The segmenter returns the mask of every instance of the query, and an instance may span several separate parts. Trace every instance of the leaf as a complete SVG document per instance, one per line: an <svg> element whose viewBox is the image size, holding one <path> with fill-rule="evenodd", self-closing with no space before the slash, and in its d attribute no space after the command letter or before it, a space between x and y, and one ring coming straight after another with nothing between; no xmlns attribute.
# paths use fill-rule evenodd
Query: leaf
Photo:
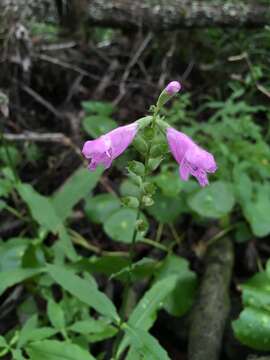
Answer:
<svg viewBox="0 0 270 360"><path fill-rule="evenodd" d="M100 194L94 197L90 197L86 200L85 205L85 212L88 218L92 221L96 223L102 223L111 215L117 210L121 207L121 203L119 199L115 196L112 194L107 193L103 194Z"/></svg>
<svg viewBox="0 0 270 360"><path fill-rule="evenodd" d="M244 284L241 287L243 292L242 295L244 309L237 320L233 321L232 324L235 335L240 342L254 349L270 351L270 293L269 280L270 278L268 274L269 270L269 261L267 267L267 272L261 272L256 274Z"/></svg>
<svg viewBox="0 0 270 360"><path fill-rule="evenodd" d="M120 209L110 216L104 224L104 230L108 236L112 238L113 240L122 242L127 243L132 243L133 234L136 226L137 211L133 209ZM142 239L143 237L142 233L138 233L136 239ZM141 218L146 221L145 217L141 213ZM145 234L147 231L142 232ZM148 228L148 223L147 226Z"/></svg>
<svg viewBox="0 0 270 360"><path fill-rule="evenodd" d="M262 237L268 235L270 232L270 223L269 219L270 207L270 189L269 185L265 184L266 185L261 185L257 187L257 190L255 198L243 204L243 208L244 214L250 225L255 236Z"/></svg>
<svg viewBox="0 0 270 360"><path fill-rule="evenodd" d="M118 331L118 329L114 327L104 320L99 319L97 320L93 319L89 319L87 320L79 321L73 324L69 327L69 330L79 333L79 334L88 335L87 337L90 342L93 342L102 341L115 335Z"/></svg>
<svg viewBox="0 0 270 360"><path fill-rule="evenodd" d="M137 328L133 326L128 325L125 327L125 331L128 335L133 347L139 352L148 360L170 360L170 359L166 351L161 346L157 340L151 335L147 331Z"/></svg>
<svg viewBox="0 0 270 360"><path fill-rule="evenodd" d="M31 360L90 360L94 360L94 357L87 351L83 349L77 345L67 342L62 342L54 340L44 340L42 341L34 342L27 346L26 350Z"/></svg>
<svg viewBox="0 0 270 360"><path fill-rule="evenodd" d="M52 203L55 209L57 214L63 222L70 214L74 206L82 199L89 195L96 185L102 173L103 169L99 167L95 172L91 172L84 168L80 168L75 171L65 182L54 194L52 198Z"/></svg>
<svg viewBox="0 0 270 360"><path fill-rule="evenodd" d="M193 304L195 298L197 287L197 281L196 274L189 269L189 264L187 260L183 258L176 255L168 255L161 266L156 273L156 279L159 281L169 276L173 275L177 276L177 282L175 287L172 292L170 292L168 296L164 302L164 307L171 315L176 316L181 316L189 310Z"/></svg>
<svg viewBox="0 0 270 360"><path fill-rule="evenodd" d="M56 211L50 198L44 196L38 193L31 185L21 183L17 185L17 189L19 193L22 198L27 204L30 210L33 217L37 222L40 225L45 228L45 230L55 233L59 233L59 238L63 251L68 258L73 261L76 260L77 256L71 241L64 227L61 219L56 212Z"/></svg>
<svg viewBox="0 0 270 360"><path fill-rule="evenodd" d="M15 284L19 283L41 273L41 272L45 270L41 269L13 269L15 270L10 270L1 272L0 275L0 295L2 295L5 290L10 287L15 285Z"/></svg>
<svg viewBox="0 0 270 360"><path fill-rule="evenodd" d="M30 184L25 184L21 183L17 185L17 189L19 193L22 198L27 204L29 208L34 219L42 226L49 231L56 232L61 224L61 220L56 213L56 212L50 199L38 193Z"/></svg>
<svg viewBox="0 0 270 360"><path fill-rule="evenodd" d="M129 179L127 179L123 181L120 186L120 192L121 196L132 196L139 197L140 195L140 190L138 186L131 180Z"/></svg>
<svg viewBox="0 0 270 360"><path fill-rule="evenodd" d="M161 174L154 177L154 181L158 187L162 190L163 195L167 196L168 197L174 197L178 195L182 189L184 184L180 179L178 172L162 172Z"/></svg>
<svg viewBox="0 0 270 360"><path fill-rule="evenodd" d="M175 275L171 275L155 283L144 295L130 315L128 322L128 325L139 329L148 330L153 324L156 318L156 314L159 309L163 306L163 302L168 295L175 287L177 281L177 277ZM129 339L125 336L118 348L117 357L121 354L129 344Z"/></svg>
<svg viewBox="0 0 270 360"><path fill-rule="evenodd" d="M217 181L212 183L207 187L200 190L194 195L193 195L188 199L188 203L192 210L193 210L202 216L207 217L214 218L218 218L222 217L230 212L234 206L235 200L232 188L230 184L222 181Z"/></svg>
<svg viewBox="0 0 270 360"><path fill-rule="evenodd" d="M96 138L112 130L117 127L117 123L115 121L108 117L106 117L102 115L90 115L92 116L88 116L83 119L83 128L87 134L88 134L94 138Z"/></svg>
<svg viewBox="0 0 270 360"><path fill-rule="evenodd" d="M67 270L63 267L55 265L48 265L47 268L49 273L54 280L56 282L71 294L103 315L108 317L118 323L120 320L114 305L107 296L96 288L93 284L86 280L81 278L73 273L71 270Z"/></svg>
<svg viewBox="0 0 270 360"><path fill-rule="evenodd" d="M54 299L49 299L47 306L47 313L50 321L54 328L55 328L59 330L63 330L65 327L65 320L64 313L60 305L53 300Z"/></svg>
<svg viewBox="0 0 270 360"><path fill-rule="evenodd" d="M232 324L235 336L242 343L252 348L257 350L261 350L270 351L270 312L260 309L252 307L246 307L241 313L239 319L234 321Z"/></svg>
<svg viewBox="0 0 270 360"><path fill-rule="evenodd" d="M31 240L27 238L9 238L7 242L4 242L0 243L0 272L13 269L19 268L21 265L23 256Z"/></svg>
<svg viewBox="0 0 270 360"><path fill-rule="evenodd" d="M0 335L0 348L4 348L8 347L8 345L4 337Z"/></svg>
<svg viewBox="0 0 270 360"><path fill-rule="evenodd" d="M177 220L184 211L185 213L186 207L183 198L179 196L174 198L163 195L159 193L158 193L153 197L154 203L151 207L147 208L147 212L155 218L158 222L163 223L171 223Z"/></svg>
<svg viewBox="0 0 270 360"><path fill-rule="evenodd" d="M28 319L23 326L21 331L19 335L18 345L19 349L21 347L27 342L28 338L28 333L36 329L38 324L38 318L36 314L35 314Z"/></svg>
<svg viewBox="0 0 270 360"><path fill-rule="evenodd" d="M113 112L114 111L114 107L112 103L107 102L103 101L85 101L81 103L83 108L87 113L94 114L98 114L106 116L110 116Z"/></svg>

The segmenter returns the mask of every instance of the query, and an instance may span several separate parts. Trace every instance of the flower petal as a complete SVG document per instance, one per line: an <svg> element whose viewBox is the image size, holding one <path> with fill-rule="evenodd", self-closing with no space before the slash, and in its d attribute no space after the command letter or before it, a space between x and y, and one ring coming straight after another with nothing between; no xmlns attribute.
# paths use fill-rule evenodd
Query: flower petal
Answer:
<svg viewBox="0 0 270 360"><path fill-rule="evenodd" d="M110 139L111 142L112 156L113 159L117 158L119 155L123 153L133 140L137 132L137 126L136 122L126 126L121 126L110 132L107 135Z"/></svg>
<svg viewBox="0 0 270 360"><path fill-rule="evenodd" d="M185 160L184 158L180 165L179 169L179 173L182 180L184 181L188 181L190 174L190 169L188 164Z"/></svg>

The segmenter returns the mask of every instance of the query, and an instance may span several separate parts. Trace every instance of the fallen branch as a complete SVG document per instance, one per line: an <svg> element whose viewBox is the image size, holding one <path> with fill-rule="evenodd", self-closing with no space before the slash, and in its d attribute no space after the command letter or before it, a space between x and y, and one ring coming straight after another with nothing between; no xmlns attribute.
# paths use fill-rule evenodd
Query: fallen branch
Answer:
<svg viewBox="0 0 270 360"><path fill-rule="evenodd" d="M188 349L189 355L189 360L206 360L204 359L218 360L221 347L223 334L226 321L230 307L229 286L231 278L234 257L232 244L229 238L223 238L212 244L208 249L206 257L206 268L199 293L197 302L195 305L192 315Z"/></svg>

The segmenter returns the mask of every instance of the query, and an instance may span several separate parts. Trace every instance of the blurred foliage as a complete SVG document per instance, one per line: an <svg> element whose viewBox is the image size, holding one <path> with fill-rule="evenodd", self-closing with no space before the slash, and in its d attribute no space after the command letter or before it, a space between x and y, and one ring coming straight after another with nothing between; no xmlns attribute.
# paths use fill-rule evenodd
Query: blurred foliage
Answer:
<svg viewBox="0 0 270 360"><path fill-rule="evenodd" d="M130 345L128 359L170 359L166 352L149 331L156 321L158 310L163 309L172 316L182 316L191 309L197 292L198 282L196 273L190 269L189 263L174 250L186 237L188 220L203 233L213 224L221 231L230 231L236 243L247 243L255 238L262 242L270 233L270 165L269 126L270 116L267 91L270 87L269 58L270 31L268 27L261 31L251 32L235 30L209 29L203 31L192 30L192 39L180 32L187 44L181 61L188 62L192 49L197 57L200 51L200 68L196 69L199 83L203 82L208 89L185 91L162 114L171 125L188 134L199 144L214 154L218 164L218 172L210 177L210 185L202 190L195 181L181 182L176 164L171 158L163 135L159 134L151 152L153 170L163 160L162 165L147 179L148 197L144 199L145 206L136 219L136 199L140 193L140 181L144 170L133 161L126 170L126 161L140 160L152 138L151 132L144 132L122 158L116 161L117 167L109 173L115 180L113 188L106 192L98 185L103 176L102 168L91 174L82 166L72 172L54 192L46 195L36 187L35 179L30 183L19 178L31 163L36 167L47 155L41 146L26 144L22 147L1 142L0 157L0 217L19 221L21 226L16 237L0 240L0 294L5 300L0 305L0 319L4 319L7 304L16 296L17 284L23 285L25 293L15 311L17 323L0 337L0 357L10 353L15 360L27 359L40 360L73 359L88 360L95 359L90 353L99 353L97 344L125 333L118 349L118 357ZM256 274L241 286L243 306L239 319L232 323L236 339L251 348L270 351L269 270L267 265L266 270ZM86 138L95 138L118 126L116 115L119 109L108 101L81 101L84 114L81 129ZM146 287L125 321L120 320L119 300L106 289L107 281L99 281L100 273L124 287L131 277L137 281L144 280ZM160 252L158 257L143 257L131 265L126 248L131 242L137 219L141 227L136 239L139 244ZM52 42L59 37L59 29L52 24L32 23L31 36ZM95 29L91 41L106 47L121 32ZM79 209L89 231L84 233L73 224ZM96 359L104 359L106 355L101 350ZM163 54L162 43L155 52ZM132 175L127 179L121 175L128 173Z"/></svg>

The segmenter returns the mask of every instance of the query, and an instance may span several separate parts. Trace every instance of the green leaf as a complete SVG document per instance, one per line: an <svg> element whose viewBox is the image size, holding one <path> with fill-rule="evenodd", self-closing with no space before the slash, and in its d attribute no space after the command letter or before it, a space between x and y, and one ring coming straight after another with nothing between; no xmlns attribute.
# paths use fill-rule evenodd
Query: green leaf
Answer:
<svg viewBox="0 0 270 360"><path fill-rule="evenodd" d="M111 215L117 210L121 208L121 203L119 199L114 195L112 194L107 193L103 194L100 194L94 197L90 197L86 199L85 206L85 212L88 218L92 221L96 223L102 223Z"/></svg>
<svg viewBox="0 0 270 360"><path fill-rule="evenodd" d="M180 218L181 214L186 210L186 207L183 198L179 196L172 198L159 193L158 193L153 196L154 203L151 207L147 208L147 212L155 218L158 222L163 223L171 223L175 221Z"/></svg>
<svg viewBox="0 0 270 360"><path fill-rule="evenodd" d="M232 324L235 336L239 341L245 345L257 350L261 350L270 351L270 312L265 310L252 307L246 307L241 313L239 319L234 321Z"/></svg>
<svg viewBox="0 0 270 360"><path fill-rule="evenodd" d="M107 321L99 319L97 320L93 319L89 318L91 319L76 322L69 327L69 330L83 335L88 335L87 337L89 341L93 342L102 341L115 335L118 331L118 329L109 324Z"/></svg>
<svg viewBox="0 0 270 360"><path fill-rule="evenodd" d="M138 186L132 181L128 179L127 179L123 181L120 186L120 192L121 196L130 196L139 197L140 195L140 190Z"/></svg>
<svg viewBox="0 0 270 360"><path fill-rule="evenodd" d="M56 232L61 225L61 220L58 216L50 199L38 193L30 184L25 184L21 183L17 185L17 189L19 193L22 198L27 204L30 210L33 217L37 222L39 224L49 231Z"/></svg>
<svg viewBox="0 0 270 360"><path fill-rule="evenodd" d="M156 319L157 312L162 306L163 308L164 301L169 294L175 287L177 281L177 277L175 275L171 275L155 283L144 295L130 315L128 322L128 325L139 329L148 330L152 326ZM117 355L119 356L125 349L129 343L129 338L124 337L118 349Z"/></svg>
<svg viewBox="0 0 270 360"><path fill-rule="evenodd" d="M42 341L34 342L27 347L26 350L31 360L90 360L94 360L94 357L87 351L83 349L77 345L67 342L62 342L54 340L44 340Z"/></svg>
<svg viewBox="0 0 270 360"><path fill-rule="evenodd" d="M27 238L11 238L6 242L4 242L0 243L0 272L18 268L21 266L23 256L31 240Z"/></svg>
<svg viewBox="0 0 270 360"><path fill-rule="evenodd" d="M108 297L94 286L93 283L81 278L73 273L71 270L67 270L63 267L55 265L48 265L47 268L49 273L54 280L56 282L71 294L103 315L108 317L114 321L119 322L120 320L114 305Z"/></svg>
<svg viewBox="0 0 270 360"><path fill-rule="evenodd" d="M193 195L188 199L188 203L192 210L193 210L202 216L207 217L214 218L218 218L222 217L230 212L234 206L235 200L232 188L230 184L222 181L218 181L212 183L207 187L200 190L194 195Z"/></svg>
<svg viewBox="0 0 270 360"><path fill-rule="evenodd" d="M53 300L54 299L49 299L47 306L47 313L50 321L53 326L54 327L59 330L63 330L65 327L65 318L64 313L60 305Z"/></svg>
<svg viewBox="0 0 270 360"><path fill-rule="evenodd" d="M0 348L6 348L8 345L4 337L2 336L0 336Z"/></svg>
<svg viewBox="0 0 270 360"><path fill-rule="evenodd" d="M239 318L232 323L233 328L235 335L240 342L256 350L265 350L270 351L270 293L269 280L270 278L268 274L269 270L269 264L267 264L267 272L261 272L256 274L244 284L241 287L243 292L242 295L244 309L241 313Z"/></svg>
<svg viewBox="0 0 270 360"><path fill-rule="evenodd" d="M156 270L158 266L158 262L150 258L144 258L134 263L132 263L132 266L127 266L123 268L119 271L111 275L110 279L116 278L121 280L126 282L129 278L130 273L132 273L132 276L136 278L144 277L152 275Z"/></svg>
<svg viewBox="0 0 270 360"><path fill-rule="evenodd" d="M262 237L268 235L270 232L270 223L269 219L270 207L270 188L268 184L263 185L258 185L256 194L252 200L246 202L242 205L243 207L244 214L250 225L255 236Z"/></svg>
<svg viewBox="0 0 270 360"><path fill-rule="evenodd" d="M1 272L0 275L0 295L2 295L5 290L10 287L15 285L15 284L19 283L41 273L41 272L45 270L41 269L13 269L15 270L10 270Z"/></svg>
<svg viewBox="0 0 270 360"><path fill-rule="evenodd" d="M104 224L104 230L108 236L112 238L113 240L122 242L127 243L132 243L133 234L136 226L137 215L137 211L133 209L120 209L108 218ZM146 231L143 234L139 232L136 238L137 240L142 239ZM141 213L140 218L146 221L145 216Z"/></svg>
<svg viewBox="0 0 270 360"><path fill-rule="evenodd" d="M33 217L37 222L40 225L46 230L55 233L59 233L59 242L64 254L72 261L76 260L77 256L70 238L62 222L62 220L57 214L51 199L40 194L30 185L21 183L17 185L17 189L19 193L22 198L27 204L30 210Z"/></svg>
<svg viewBox="0 0 270 360"><path fill-rule="evenodd" d="M100 115L90 115L92 116L88 116L83 119L83 127L84 131L94 138L98 137L112 130L117 127L117 123L113 120L111 118Z"/></svg>
<svg viewBox="0 0 270 360"><path fill-rule="evenodd" d="M196 274L189 269L189 264L187 260L183 258L176 255L168 255L161 266L156 273L156 279L159 281L173 274L177 276L177 283L173 291L167 297L164 302L164 307L171 315L176 316L181 316L187 312L191 307L193 305L196 293L197 287L197 281Z"/></svg>
<svg viewBox="0 0 270 360"><path fill-rule="evenodd" d="M84 101L83 103L82 101L82 106L85 111L90 114L98 114L106 116L110 116L113 112L114 111L114 107L112 103L107 102L103 101Z"/></svg>
<svg viewBox="0 0 270 360"><path fill-rule="evenodd" d="M93 189L96 185L101 175L103 170L102 168L98 168L95 172L91 172L84 168L79 168L70 176L60 188L54 194L52 198L52 202L57 214L61 220L65 220L69 216L71 212L73 207L82 199L88 196Z"/></svg>
<svg viewBox="0 0 270 360"><path fill-rule="evenodd" d="M164 348L162 348L158 341L151 335L146 331L139 328L134 327L126 324L125 329L126 334L129 336L132 346L148 360L170 360L168 355Z"/></svg>
<svg viewBox="0 0 270 360"><path fill-rule="evenodd" d="M36 329L38 325L38 318L36 314L35 314L28 319L23 326L21 331L19 335L18 346L19 348L23 346L28 340L28 334L32 331Z"/></svg>
<svg viewBox="0 0 270 360"><path fill-rule="evenodd" d="M163 195L170 197L174 197L178 195L182 189L184 184L180 179L178 172L162 172L161 174L154 177L154 181L158 187L162 190Z"/></svg>

